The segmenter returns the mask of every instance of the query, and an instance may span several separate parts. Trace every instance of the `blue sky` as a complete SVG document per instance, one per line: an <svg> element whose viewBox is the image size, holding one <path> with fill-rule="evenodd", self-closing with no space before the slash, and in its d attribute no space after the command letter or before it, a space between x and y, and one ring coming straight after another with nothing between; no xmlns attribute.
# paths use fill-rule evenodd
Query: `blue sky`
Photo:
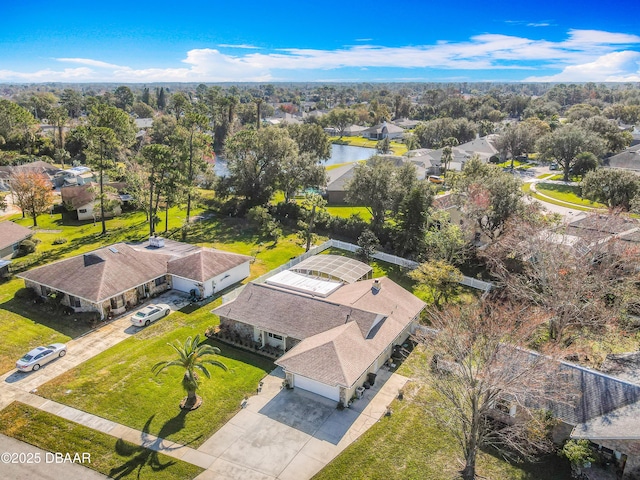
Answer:
<svg viewBox="0 0 640 480"><path fill-rule="evenodd" d="M410 1L406 0L345 2L294 1L239 1L142 2L114 0L100 3L75 1L7 0L0 8L0 82L112 82L116 83L253 81L260 82L297 81L481 81L640 82L640 0L567 2L563 0L499 1Z"/></svg>

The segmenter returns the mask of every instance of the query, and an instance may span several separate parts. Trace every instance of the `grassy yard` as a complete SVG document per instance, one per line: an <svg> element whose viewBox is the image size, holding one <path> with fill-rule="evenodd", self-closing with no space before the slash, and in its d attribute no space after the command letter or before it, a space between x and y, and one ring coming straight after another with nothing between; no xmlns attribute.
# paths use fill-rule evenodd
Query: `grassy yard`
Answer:
<svg viewBox="0 0 640 480"><path fill-rule="evenodd" d="M181 387L182 371L178 368L168 370L156 377L150 369L156 362L174 358L176 353L168 344L177 340L183 342L189 336L202 335L207 327L217 324L219 320L209 312L220 303L220 299L192 311L188 307L175 313L40 387L38 393L45 397L155 435L195 447L199 446L236 413L244 396L255 392L259 382L274 367L272 362L262 357L208 340L211 344L221 349L219 358L230 370L212 369L212 379L202 378L199 393L204 400L203 406L184 415L178 405L185 394Z"/></svg>
<svg viewBox="0 0 640 480"><path fill-rule="evenodd" d="M553 174L547 179L554 181L564 181L564 175L562 174ZM579 182L583 179L582 178L581 176L573 175L569 175L569 181L574 182Z"/></svg>
<svg viewBox="0 0 640 480"><path fill-rule="evenodd" d="M135 445L18 402L14 402L0 412L0 433L34 445L46 451L65 453L87 452L91 454L90 461L85 466L113 478L136 480L191 480L202 472L202 468Z"/></svg>
<svg viewBox="0 0 640 480"><path fill-rule="evenodd" d="M374 140L370 140L362 137L346 137L348 136L340 137L330 137L332 142L347 145L376 149L378 141ZM392 154L401 156L407 152L407 148L405 144L391 140L390 145Z"/></svg>
<svg viewBox="0 0 640 480"><path fill-rule="evenodd" d="M47 313L42 304L35 304L14 297L16 291L25 287L21 279L13 279L0 285L0 336L3 340L0 345L0 374L14 368L16 360L29 350L39 345L61 342L65 342L91 329L87 323L70 321L69 317L57 316Z"/></svg>
<svg viewBox="0 0 640 480"><path fill-rule="evenodd" d="M0 333L3 339L0 349L0 373L10 370L20 356L30 349L41 344L56 342L65 342L89 330L89 325L82 322L72 322L69 317L52 314L40 305L35 305L14 297L15 293L25 285L22 280L14 279L0 284ZM100 236L100 224L67 225L62 222L59 215L52 217L43 214L38 220L40 228L34 236L40 241L35 253L14 261L14 268L26 269L78 254L120 241L142 241L148 236L144 213L136 212L107 221L108 235ZM258 237L244 219L210 217L204 221L193 223L187 241L252 256L256 258L251 267L251 278L257 277L297 256L304 251L295 234L290 233L279 241L277 245ZM171 211L169 237L180 240L180 229L184 213ZM52 242L57 238L65 238L68 242L57 245ZM17 218L17 223L28 225L30 220ZM194 213L201 213L201 208Z"/></svg>
<svg viewBox="0 0 640 480"><path fill-rule="evenodd" d="M592 202L579 196L580 190L578 186L559 184L541 183L537 183L536 188L539 192L561 201L568 203L595 208L605 208L605 206L601 204Z"/></svg>
<svg viewBox="0 0 640 480"><path fill-rule="evenodd" d="M585 207L553 199L553 198L544 197L541 195L531 190L531 183L525 183L522 185L522 189L525 194L529 194L533 198L543 203L548 203L556 205L563 207L581 211L591 211L592 208Z"/></svg>
<svg viewBox="0 0 640 480"><path fill-rule="evenodd" d="M462 468L460 451L454 437L440 426L434 418L425 412L418 401L428 401L430 392L426 387L418 391L414 385L407 388L414 395L405 395L404 401L394 400L391 405L393 413L390 417L384 417L372 427L315 476L313 480L362 479L381 480L410 479L449 480L457 478L457 472ZM570 469L568 463L556 456L551 456L536 464L511 464L494 454L483 451L478 456L478 475L488 480L570 480ZM417 348L397 373L412 377L415 369L425 362L424 355Z"/></svg>
<svg viewBox="0 0 640 480"><path fill-rule="evenodd" d="M347 218L354 214L360 216L360 218L366 221L370 221L372 217L371 213L369 211L366 207L358 206L341 205L339 206L328 206L327 211L330 215L345 218Z"/></svg>

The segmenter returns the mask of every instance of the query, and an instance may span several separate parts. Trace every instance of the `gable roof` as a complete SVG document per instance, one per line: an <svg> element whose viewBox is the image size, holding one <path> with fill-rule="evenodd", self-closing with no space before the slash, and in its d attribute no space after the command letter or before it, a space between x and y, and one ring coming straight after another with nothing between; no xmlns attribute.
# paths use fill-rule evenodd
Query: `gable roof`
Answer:
<svg viewBox="0 0 640 480"><path fill-rule="evenodd" d="M201 282L208 280L251 260L251 257L206 249L202 249L187 256L170 260L167 265L168 273Z"/></svg>
<svg viewBox="0 0 640 480"><path fill-rule="evenodd" d="M33 235L34 232L28 228L22 226L10 221L0 222L0 250L8 247L20 242L25 239Z"/></svg>

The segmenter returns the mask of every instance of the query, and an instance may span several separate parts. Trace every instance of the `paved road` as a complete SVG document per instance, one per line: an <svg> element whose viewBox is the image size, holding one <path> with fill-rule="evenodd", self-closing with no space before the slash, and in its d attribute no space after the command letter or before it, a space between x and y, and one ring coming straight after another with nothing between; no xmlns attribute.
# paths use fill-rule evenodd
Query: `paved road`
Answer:
<svg viewBox="0 0 640 480"><path fill-rule="evenodd" d="M16 480L57 480L61 479L70 480L103 480L107 477L77 463L55 463L55 459L52 454L24 442L0 434L0 457L2 461L0 465L0 478ZM21 456L14 455L7 461L7 454L25 454ZM71 453L71 459L76 452L59 452L64 454ZM25 463L29 460L33 463Z"/></svg>

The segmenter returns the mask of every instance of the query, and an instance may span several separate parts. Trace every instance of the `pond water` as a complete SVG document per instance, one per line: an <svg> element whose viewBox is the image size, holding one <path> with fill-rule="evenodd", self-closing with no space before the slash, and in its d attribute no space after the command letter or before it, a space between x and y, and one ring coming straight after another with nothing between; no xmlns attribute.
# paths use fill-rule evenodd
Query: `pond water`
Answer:
<svg viewBox="0 0 640 480"><path fill-rule="evenodd" d="M328 160L324 162L324 166L345 163L349 163L367 159L374 155L377 151L375 149L348 145L340 145L332 144L332 151L331 156ZM224 176L228 175L227 164L222 155L217 155L214 170L218 176Z"/></svg>

